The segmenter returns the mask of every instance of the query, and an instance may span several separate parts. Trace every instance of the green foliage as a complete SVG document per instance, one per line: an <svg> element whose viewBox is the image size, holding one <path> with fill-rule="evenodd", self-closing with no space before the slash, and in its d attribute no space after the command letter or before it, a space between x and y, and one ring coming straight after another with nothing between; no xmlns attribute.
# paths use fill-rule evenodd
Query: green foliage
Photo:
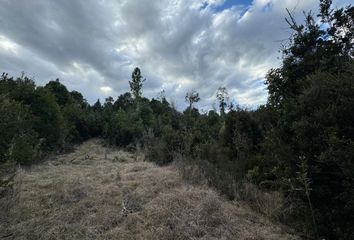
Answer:
<svg viewBox="0 0 354 240"><path fill-rule="evenodd" d="M23 75L19 78L15 79L13 77L9 77L8 74L3 73L1 78L0 79L0 94L5 96L10 99L20 102L26 105L30 104L33 99L33 97L35 89L35 85L34 81Z"/></svg>
<svg viewBox="0 0 354 240"><path fill-rule="evenodd" d="M19 135L15 136L10 144L10 148L8 150L8 159L17 163L22 164L30 164L37 160L38 159L35 158L40 157L38 150L39 150L40 141L36 138L36 135L34 131L30 131L32 132L23 133Z"/></svg>
<svg viewBox="0 0 354 240"><path fill-rule="evenodd" d="M102 105L99 99L98 99L92 107L93 110L97 112L101 111L102 109Z"/></svg>
<svg viewBox="0 0 354 240"><path fill-rule="evenodd" d="M180 132L175 131L172 127L167 125L163 129L160 137L156 138L148 139L147 143L149 146L147 154L147 157L158 164L163 165L170 163L174 160L174 156L182 151L183 137Z"/></svg>
<svg viewBox="0 0 354 240"><path fill-rule="evenodd" d="M87 118L88 110L84 108L82 108L82 105L70 104L67 105L62 108L62 113L65 120L66 121L65 126L66 124L67 132L66 141L70 143L76 142L82 142L83 140L87 140L90 136L91 135Z"/></svg>
<svg viewBox="0 0 354 240"><path fill-rule="evenodd" d="M59 106L63 106L68 104L72 102L72 100L71 96L69 92L65 86L59 82L59 79L56 79L56 81L50 81L49 84L48 82L44 88L49 90L54 96L56 101ZM76 95L76 97L79 97L77 94Z"/></svg>
<svg viewBox="0 0 354 240"><path fill-rule="evenodd" d="M76 91L72 91L71 93L70 91L70 96L74 104L82 108L88 108L89 106L89 105L86 100L87 99L84 99L83 95L80 93Z"/></svg>
<svg viewBox="0 0 354 240"><path fill-rule="evenodd" d="M23 74L19 78L15 79L3 73L0 79L0 128L1 132L0 143L0 163L9 162L20 164L29 164L43 157L49 151L53 151L62 150L73 143L82 141L92 136L97 136L96 129L99 117L95 112L90 109L86 101L80 93L75 91L71 93L67 91L66 87L57 81L51 81L44 87L36 87L33 80L30 79Z"/></svg>
<svg viewBox="0 0 354 240"><path fill-rule="evenodd" d="M27 108L20 103L0 96L0 130L1 134L0 143L0 163L12 160L19 163L29 163L34 157L34 148L38 141L36 137L36 133L32 129L33 124L32 119L33 117Z"/></svg>
<svg viewBox="0 0 354 240"><path fill-rule="evenodd" d="M143 129L143 125L141 121L134 122L132 118L123 110L119 110L115 113L114 113L104 132L104 136L107 138L108 142L112 145L122 146L126 146L132 143L136 139L142 136Z"/></svg>
<svg viewBox="0 0 354 240"><path fill-rule="evenodd" d="M38 134L40 138L44 138L45 140L44 144L48 149L52 149L58 146L62 146L64 142L66 132L64 119L59 106L56 101L54 96L46 89L40 87L36 89L33 102L30 106L31 112L35 115L34 122L34 129Z"/></svg>
<svg viewBox="0 0 354 240"><path fill-rule="evenodd" d="M114 103L114 108L115 110L122 109L125 111L128 111L133 105L133 99L131 93L127 92L119 96L117 100Z"/></svg>
<svg viewBox="0 0 354 240"><path fill-rule="evenodd" d="M274 138L279 148L272 148L274 158L280 163L276 165L282 169L277 174L279 179L297 179L295 172L298 172L299 157L307 159L308 165L308 175L312 182L312 197L313 207L317 213L317 221L320 225L319 234L324 233L328 236L334 236L332 231L328 232L329 227L335 226L341 232L345 230L339 226L352 219L354 208L343 211L343 207L351 198L339 201L336 196L341 196L350 190L346 188L344 182L352 182L352 175L343 172L344 167L352 157L351 152L348 148L354 137L353 125L354 87L352 79L354 72L350 71L337 76L327 72L319 72L307 78L308 83L303 92L297 97L296 107L289 103L281 116L276 132L278 137ZM329 153L335 145L336 153L342 157L335 157ZM344 216L346 220L342 221Z"/></svg>
<svg viewBox="0 0 354 240"><path fill-rule="evenodd" d="M146 104L144 104L144 105L140 107L138 114L139 119L141 119L143 125L147 128L151 127L153 125L154 119L153 110Z"/></svg>
<svg viewBox="0 0 354 240"><path fill-rule="evenodd" d="M343 170L349 168L353 169L351 162L353 152L350 148L354 138L354 115L353 50L354 37L353 33L354 7L334 10L330 9L331 1L322 0L320 6L320 12L319 16L323 25L319 26L312 16L308 14L304 25L297 25L291 15L288 22L294 31L293 37L289 45L284 51L283 64L281 68L271 70L266 78L269 92L269 105L276 111L277 122L267 135L265 157L273 161L273 169L267 169L278 183L282 184L282 189L292 196L298 207L294 214L300 219L310 219L304 222L304 228L330 239L351 239L350 233L354 231L353 227L349 226L348 222L354 222L354 207L351 203L353 198L346 193L351 192L353 174ZM299 179L299 173L305 173L306 177L306 182L303 176ZM302 161L306 161L306 171L304 169Z"/></svg>

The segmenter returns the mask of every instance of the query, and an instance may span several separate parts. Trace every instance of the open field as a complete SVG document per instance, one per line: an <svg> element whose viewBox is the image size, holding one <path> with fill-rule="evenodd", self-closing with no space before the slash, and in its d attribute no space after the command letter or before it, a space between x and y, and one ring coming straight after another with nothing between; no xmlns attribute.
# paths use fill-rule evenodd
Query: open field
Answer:
<svg viewBox="0 0 354 240"><path fill-rule="evenodd" d="M214 191L204 186L191 185L184 181L174 166L160 167L152 163L144 161L139 156L129 153L104 147L100 140L95 139L78 146L72 153L61 155L28 169L19 169L15 177L14 190L1 199L0 238L5 239L123 239L246 239L250 240L275 239L299 239L295 236L285 233L285 228L270 221L249 209L245 204L225 200Z"/></svg>

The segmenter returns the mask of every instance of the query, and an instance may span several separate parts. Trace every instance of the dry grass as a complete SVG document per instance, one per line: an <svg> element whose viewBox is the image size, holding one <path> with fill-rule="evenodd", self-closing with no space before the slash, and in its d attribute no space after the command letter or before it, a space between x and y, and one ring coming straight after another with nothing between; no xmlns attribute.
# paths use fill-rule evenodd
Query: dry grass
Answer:
<svg viewBox="0 0 354 240"><path fill-rule="evenodd" d="M125 239L277 239L299 239L284 232L284 228L279 225L274 224L239 203L226 201L212 190L202 186L192 185L187 184L173 166L165 167L159 167L151 163L142 161L143 158L124 152L103 147L99 140L91 140L78 147L73 153L62 155L26 170L20 168L17 172L13 190L0 200L0 238L7 239Z"/></svg>
<svg viewBox="0 0 354 240"><path fill-rule="evenodd" d="M283 214L286 210L285 207L285 203L284 196L278 191L268 191L266 192L261 190L253 184L246 182L244 182L237 185L239 186L235 188L235 198L240 201L248 203L254 210L261 213L267 217L272 219L277 220L281 219Z"/></svg>

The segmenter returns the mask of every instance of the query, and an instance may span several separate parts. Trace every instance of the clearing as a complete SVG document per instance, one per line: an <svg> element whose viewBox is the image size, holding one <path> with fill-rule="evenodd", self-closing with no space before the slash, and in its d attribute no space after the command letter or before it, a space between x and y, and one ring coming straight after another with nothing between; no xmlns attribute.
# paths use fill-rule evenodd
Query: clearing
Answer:
<svg viewBox="0 0 354 240"><path fill-rule="evenodd" d="M27 169L18 169L14 182L14 189L0 200L0 239L43 239L47 240L54 239L210 239L246 239L251 240L274 239L300 239L286 232L284 227L274 223L251 210L244 204L234 201L227 201L213 190L205 186L192 185L183 180L175 166L160 167L150 162L147 162L133 154L118 150L104 147L101 140L93 139L76 147L72 153L60 155Z"/></svg>

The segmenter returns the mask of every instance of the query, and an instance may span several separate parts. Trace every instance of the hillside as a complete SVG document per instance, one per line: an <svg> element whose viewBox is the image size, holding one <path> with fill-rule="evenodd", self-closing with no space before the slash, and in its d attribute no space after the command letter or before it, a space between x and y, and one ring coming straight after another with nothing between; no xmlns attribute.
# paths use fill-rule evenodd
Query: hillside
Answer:
<svg viewBox="0 0 354 240"><path fill-rule="evenodd" d="M275 224L255 213L243 204L225 200L214 191L204 186L190 185L183 180L174 166L160 167L133 154L104 147L100 140L94 139L77 146L72 153L57 156L29 169L18 169L15 179L14 190L1 199L2 215L0 231L0 239L157 239L294 239L300 239L292 235L286 234L282 226Z"/></svg>

